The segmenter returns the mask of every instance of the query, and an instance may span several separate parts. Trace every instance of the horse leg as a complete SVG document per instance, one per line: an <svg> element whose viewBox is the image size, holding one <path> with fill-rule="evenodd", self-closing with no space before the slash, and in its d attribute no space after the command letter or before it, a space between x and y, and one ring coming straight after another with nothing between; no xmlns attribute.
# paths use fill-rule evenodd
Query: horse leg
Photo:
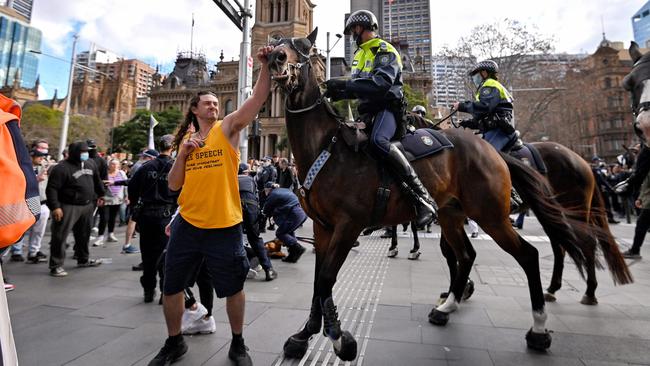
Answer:
<svg viewBox="0 0 650 366"><path fill-rule="evenodd" d="M338 273L344 262L360 230L355 230L354 224L351 222L340 224L336 227L324 260L323 260L317 280L316 285L317 291L321 298L321 305L324 322L323 334L329 338L333 345L335 353L342 361L351 361L355 359L357 354L357 345L356 341L350 332L341 329L337 308L332 297L332 290L337 278Z"/></svg>
<svg viewBox="0 0 650 366"><path fill-rule="evenodd" d="M551 245L554 256L554 261L553 272L552 276L551 281L544 296L545 301L550 302L555 302L556 300L555 292L561 288L562 284L562 278L564 266L565 252L558 243L551 242Z"/></svg>
<svg viewBox="0 0 650 366"><path fill-rule="evenodd" d="M586 305L597 305L598 301L595 295L595 291L598 285L595 268L595 253L585 253L586 257L587 286L586 291L581 300L580 303Z"/></svg>
<svg viewBox="0 0 650 366"><path fill-rule="evenodd" d="M406 223L402 223L402 228L403 230L401 231L406 232L408 230L409 222L404 222Z"/></svg>
<svg viewBox="0 0 650 366"><path fill-rule="evenodd" d="M314 286L311 309L309 317L303 329L297 333L288 338L284 345L284 355L288 358L302 358L307 351L310 338L321 330L322 326L322 318L321 297L318 291L318 279L322 264L333 233L327 230L314 221L314 233L316 254L315 267Z"/></svg>
<svg viewBox="0 0 650 366"><path fill-rule="evenodd" d="M389 248L387 257L388 256L389 258L393 258L398 255L398 251L397 247L398 243L397 234L397 225L393 226L392 225L391 240L391 245Z"/></svg>
<svg viewBox="0 0 650 366"><path fill-rule="evenodd" d="M443 304L433 309L429 315L429 322L438 325L445 325L448 321L450 313L456 311L465 291L471 269L475 259L476 253L465 233L463 227L463 219L457 219L451 222L448 215L445 219L441 219L441 225L445 234L447 241L452 247L458 261L458 267L457 274L452 282L449 295Z"/></svg>
<svg viewBox="0 0 650 366"><path fill-rule="evenodd" d="M413 260L417 260L421 254L419 250L420 246L418 234L417 226L414 221L411 224L412 234L413 232L413 238L414 242L413 247L408 256L408 259ZM404 225L408 225L408 223Z"/></svg>
<svg viewBox="0 0 650 366"><path fill-rule="evenodd" d="M456 256L445 237L442 233L440 240L440 248L443 255L447 263L449 271L450 280L449 287L447 292L442 292L439 297L438 304L442 304L447 299L448 295L451 291L451 287L454 281L457 276L458 268Z"/></svg>
<svg viewBox="0 0 650 366"><path fill-rule="evenodd" d="M545 328L547 317L542 286L541 282L539 264L539 255L537 249L517 234L507 220L500 225L495 225L483 227L486 231L497 243L501 247L515 258L525 272L527 278L532 307L533 325L526 335L527 346L538 351L544 351L550 347L551 341L550 333Z"/></svg>

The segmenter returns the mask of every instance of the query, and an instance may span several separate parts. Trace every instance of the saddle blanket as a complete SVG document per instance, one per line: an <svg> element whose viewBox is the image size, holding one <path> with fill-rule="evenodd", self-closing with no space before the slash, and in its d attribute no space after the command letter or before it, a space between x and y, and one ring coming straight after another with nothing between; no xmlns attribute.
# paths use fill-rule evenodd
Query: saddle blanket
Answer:
<svg viewBox="0 0 650 366"><path fill-rule="evenodd" d="M510 151L510 155L526 163L530 166L535 169L541 174L545 175L547 173L547 169L544 162L536 148L532 144L524 143L519 149Z"/></svg>
<svg viewBox="0 0 650 366"><path fill-rule="evenodd" d="M398 145L405 154L409 162L416 160L438 153L444 149L453 148L453 145L445 135L438 131L426 128L418 129L411 133L407 133L400 141Z"/></svg>

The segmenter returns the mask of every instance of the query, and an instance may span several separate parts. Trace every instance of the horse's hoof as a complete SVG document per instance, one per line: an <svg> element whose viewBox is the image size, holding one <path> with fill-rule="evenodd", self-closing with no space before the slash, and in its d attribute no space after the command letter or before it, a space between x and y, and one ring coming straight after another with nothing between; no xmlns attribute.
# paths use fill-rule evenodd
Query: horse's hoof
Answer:
<svg viewBox="0 0 650 366"><path fill-rule="evenodd" d="M388 251L388 255L387 255L389 258L393 258L397 256L398 254L398 250L396 249L391 249Z"/></svg>
<svg viewBox="0 0 650 366"><path fill-rule="evenodd" d="M447 324L449 320L449 315L450 314L439 311L438 310L434 308L430 313L428 317L429 318L429 322L435 325L443 326Z"/></svg>
<svg viewBox="0 0 650 366"><path fill-rule="evenodd" d="M357 342L349 331L343 331L338 341L334 341L334 350L336 355L343 361L352 361L356 358L357 354Z"/></svg>
<svg viewBox="0 0 650 366"><path fill-rule="evenodd" d="M286 341L283 348L284 354L286 358L296 358L300 359L305 355L308 349L309 339L302 340L298 339L291 335Z"/></svg>
<svg viewBox="0 0 650 366"><path fill-rule="evenodd" d="M544 294L544 298L545 302L556 302L557 300L554 294L547 292L545 293Z"/></svg>
<svg viewBox="0 0 650 366"><path fill-rule="evenodd" d="M598 301L596 297L595 296L591 296L584 294L580 302L581 304L586 305L597 305L598 303Z"/></svg>
<svg viewBox="0 0 650 366"><path fill-rule="evenodd" d="M408 259L411 260L416 260L420 258L421 252L417 251L415 252L410 252L408 256Z"/></svg>
<svg viewBox="0 0 650 366"><path fill-rule="evenodd" d="M470 279L468 279L468 281L466 285L462 296L462 300L465 301L469 299L472 295L473 294L475 289L474 283L475 282Z"/></svg>
<svg viewBox="0 0 650 366"><path fill-rule="evenodd" d="M539 351L546 351L550 347L552 339L549 331L547 330L543 333L537 333L533 332L532 328L527 332L526 337L527 347Z"/></svg>

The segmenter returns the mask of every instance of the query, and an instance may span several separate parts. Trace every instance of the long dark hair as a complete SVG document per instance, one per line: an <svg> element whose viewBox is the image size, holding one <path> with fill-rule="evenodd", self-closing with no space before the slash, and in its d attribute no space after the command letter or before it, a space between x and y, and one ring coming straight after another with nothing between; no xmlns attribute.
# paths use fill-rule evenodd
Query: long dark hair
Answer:
<svg viewBox="0 0 650 366"><path fill-rule="evenodd" d="M173 149L176 150L178 149L191 124L193 125L195 131L199 131L199 126L198 121L195 114L192 112L192 108L197 107L201 96L206 95L211 95L217 97L215 93L210 91L199 91L195 96L190 99L190 104L186 113L184 121L179 125L174 141L173 145Z"/></svg>

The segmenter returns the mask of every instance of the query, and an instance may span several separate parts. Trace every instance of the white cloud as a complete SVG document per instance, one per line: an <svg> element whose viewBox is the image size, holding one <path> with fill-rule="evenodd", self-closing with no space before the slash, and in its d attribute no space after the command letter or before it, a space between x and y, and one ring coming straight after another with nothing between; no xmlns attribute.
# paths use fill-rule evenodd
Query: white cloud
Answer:
<svg viewBox="0 0 650 366"><path fill-rule="evenodd" d="M49 97L49 96L44 86L43 85L39 85L38 90L38 96L39 100L48 99Z"/></svg>
<svg viewBox="0 0 650 366"><path fill-rule="evenodd" d="M126 57L134 57L164 64L174 60L177 51L189 49L190 37L191 13L195 13L194 49L203 51L209 59L216 60L223 48L226 59L238 58L241 33L211 0L86 0L82 1L36 1L32 24L43 31L44 42L59 55L63 54L75 25L80 29L81 41L80 50L86 49L91 41ZM547 0L543 2L508 0L494 0L487 3L483 0L460 1L431 1L433 50L445 44L453 45L460 36L467 35L472 27L507 17L538 25L540 32L555 37L557 52L593 52L601 37L601 15L603 16L608 38L612 40L629 41L632 37L630 17L646 0ZM342 32L344 15L349 9L349 0L312 0L315 5L314 24L319 27L319 47L325 48L325 35L328 30L333 34ZM333 55L339 56L343 54L343 45L340 41L333 51Z"/></svg>

